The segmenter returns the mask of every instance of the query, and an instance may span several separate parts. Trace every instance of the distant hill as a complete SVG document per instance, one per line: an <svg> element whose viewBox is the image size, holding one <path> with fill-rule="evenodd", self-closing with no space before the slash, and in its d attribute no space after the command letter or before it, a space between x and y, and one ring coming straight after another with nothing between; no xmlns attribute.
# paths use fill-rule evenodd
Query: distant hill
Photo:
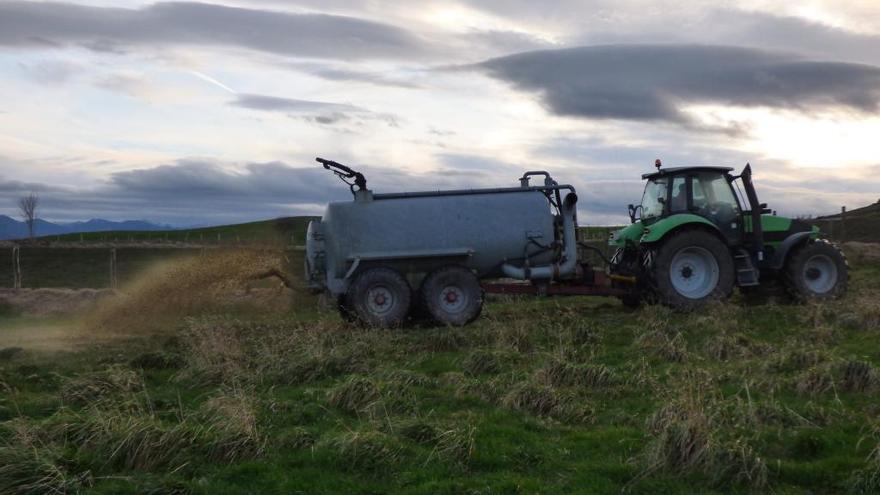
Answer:
<svg viewBox="0 0 880 495"><path fill-rule="evenodd" d="M84 233L50 234L48 240L63 242L75 242L128 241L141 242L145 241L214 244L280 242L287 244L300 244L304 242L306 229L309 221L319 217L303 216L285 217L270 220L208 227L186 229L112 230L93 231Z"/></svg>
<svg viewBox="0 0 880 495"><path fill-rule="evenodd" d="M163 231L173 229L169 226L157 224L142 220L131 220L119 222L97 219L93 219L83 222L61 223L54 223L38 218L35 224L35 235L39 237L84 232L88 233L93 232L121 231L125 232L132 231ZM25 222L17 220L5 215L0 215L0 240L20 239L28 237L28 230Z"/></svg>
<svg viewBox="0 0 880 495"><path fill-rule="evenodd" d="M841 221L841 214L830 215L816 218L812 221L825 232L830 234L832 238L839 239L843 236L843 240L850 241L873 242L880 242L880 202L846 212L843 223Z"/></svg>

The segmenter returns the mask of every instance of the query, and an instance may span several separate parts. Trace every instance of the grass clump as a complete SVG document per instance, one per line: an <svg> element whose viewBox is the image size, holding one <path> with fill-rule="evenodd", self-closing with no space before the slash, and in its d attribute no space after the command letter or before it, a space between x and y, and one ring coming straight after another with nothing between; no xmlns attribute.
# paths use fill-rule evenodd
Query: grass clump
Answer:
<svg viewBox="0 0 880 495"><path fill-rule="evenodd" d="M701 404L687 401L669 404L653 414L647 421L647 431L652 439L642 454L643 476L659 471L681 475L698 474L707 477L714 486L743 484L753 489L764 489L768 480L768 469L766 463L745 437L729 431L721 424L724 420L717 417L718 411Z"/></svg>
<svg viewBox="0 0 880 495"><path fill-rule="evenodd" d="M476 350L467 355L462 364L462 368L465 373L470 376L476 376L490 374L495 374L501 371L501 363L497 353L485 350Z"/></svg>
<svg viewBox="0 0 880 495"><path fill-rule="evenodd" d="M355 376L349 379L330 391L327 397L327 401L329 405L350 413L355 414L359 413L376 404L382 398L382 394L378 385L373 379Z"/></svg>
<svg viewBox="0 0 880 495"><path fill-rule="evenodd" d="M437 432L432 440L434 447L431 453L425 463L430 463L434 458L439 459L445 462L463 467L467 467L473 458L475 452L476 446L475 438L476 428L469 425L455 427Z"/></svg>
<svg viewBox="0 0 880 495"><path fill-rule="evenodd" d="M393 437L377 430L363 430L361 431L349 431L329 441L329 446L336 451L340 468L348 470L363 470L373 472L395 468L405 457L404 447Z"/></svg>
<svg viewBox="0 0 880 495"><path fill-rule="evenodd" d="M11 347L7 347L0 350L0 361L7 361L12 359L21 354L25 350L21 347L13 346Z"/></svg>
<svg viewBox="0 0 880 495"><path fill-rule="evenodd" d="M843 391L860 393L867 392L872 392L880 389L880 371L867 362L861 361L849 361L844 365L842 370L841 387Z"/></svg>
<svg viewBox="0 0 880 495"><path fill-rule="evenodd" d="M135 371L119 365L109 367L102 371L79 376L64 383L61 389L61 398L64 403L72 405L84 405L115 396L139 391L144 389L143 378Z"/></svg>
<svg viewBox="0 0 880 495"><path fill-rule="evenodd" d="M129 364L132 368L154 370L179 369L185 366L186 360L179 354L162 350L143 353L131 360Z"/></svg>
<svg viewBox="0 0 880 495"><path fill-rule="evenodd" d="M552 359L542 368L538 370L536 375L539 380L555 387L573 386L586 387L605 387L615 383L615 376L612 370L604 365L598 364L578 365L559 359Z"/></svg>

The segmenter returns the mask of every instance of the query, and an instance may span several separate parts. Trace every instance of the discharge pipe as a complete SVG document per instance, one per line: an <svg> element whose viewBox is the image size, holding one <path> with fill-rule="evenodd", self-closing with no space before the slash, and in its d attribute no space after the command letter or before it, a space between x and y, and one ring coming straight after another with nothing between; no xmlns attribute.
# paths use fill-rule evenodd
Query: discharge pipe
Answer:
<svg viewBox="0 0 880 495"><path fill-rule="evenodd" d="M506 263L502 265L502 271L507 277L522 280L555 280L567 278L575 272L577 261L577 250L575 218L576 212L577 195L573 192L567 194L563 201L561 211L563 223L563 255L560 261L552 264L533 267L519 267Z"/></svg>

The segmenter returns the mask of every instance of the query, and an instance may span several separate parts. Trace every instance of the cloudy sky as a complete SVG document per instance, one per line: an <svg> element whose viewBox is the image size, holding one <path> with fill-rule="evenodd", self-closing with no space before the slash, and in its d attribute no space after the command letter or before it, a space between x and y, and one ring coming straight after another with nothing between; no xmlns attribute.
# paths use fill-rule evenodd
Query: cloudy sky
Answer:
<svg viewBox="0 0 880 495"><path fill-rule="evenodd" d="M626 204L640 200L641 176L659 156L666 165L753 165L761 198L783 213L794 215L829 213L878 201L880 191L880 2L869 0L738 1L588 0L479 0L396 2L377 0L224 0L207 3L98 0L52 3L0 0L0 214L15 215L15 198L32 190L42 195L42 218L64 222L91 218L140 219L182 225L235 222L298 214L319 214L328 200L349 198L347 189L313 161L315 156L329 157L364 171L373 191L516 185L522 170L544 169L580 190L580 223L603 224L624 221Z"/></svg>

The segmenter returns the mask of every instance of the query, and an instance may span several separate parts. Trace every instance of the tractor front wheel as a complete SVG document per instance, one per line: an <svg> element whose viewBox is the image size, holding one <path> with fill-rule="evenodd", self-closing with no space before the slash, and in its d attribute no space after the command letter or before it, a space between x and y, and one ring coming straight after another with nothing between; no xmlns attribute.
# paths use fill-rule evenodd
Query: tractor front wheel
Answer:
<svg viewBox="0 0 880 495"><path fill-rule="evenodd" d="M661 303L683 310L693 309L712 299L727 298L732 291L734 283L734 265L728 249L722 241L710 233L700 230L686 230L673 235L659 247L654 255L651 280L655 294Z"/></svg>
<svg viewBox="0 0 880 495"><path fill-rule="evenodd" d="M787 260L784 278L785 284L792 296L801 301L832 299L841 295L846 291L848 279L848 268L846 260L843 254L836 246L825 240L817 240L809 242L798 249Z"/></svg>

